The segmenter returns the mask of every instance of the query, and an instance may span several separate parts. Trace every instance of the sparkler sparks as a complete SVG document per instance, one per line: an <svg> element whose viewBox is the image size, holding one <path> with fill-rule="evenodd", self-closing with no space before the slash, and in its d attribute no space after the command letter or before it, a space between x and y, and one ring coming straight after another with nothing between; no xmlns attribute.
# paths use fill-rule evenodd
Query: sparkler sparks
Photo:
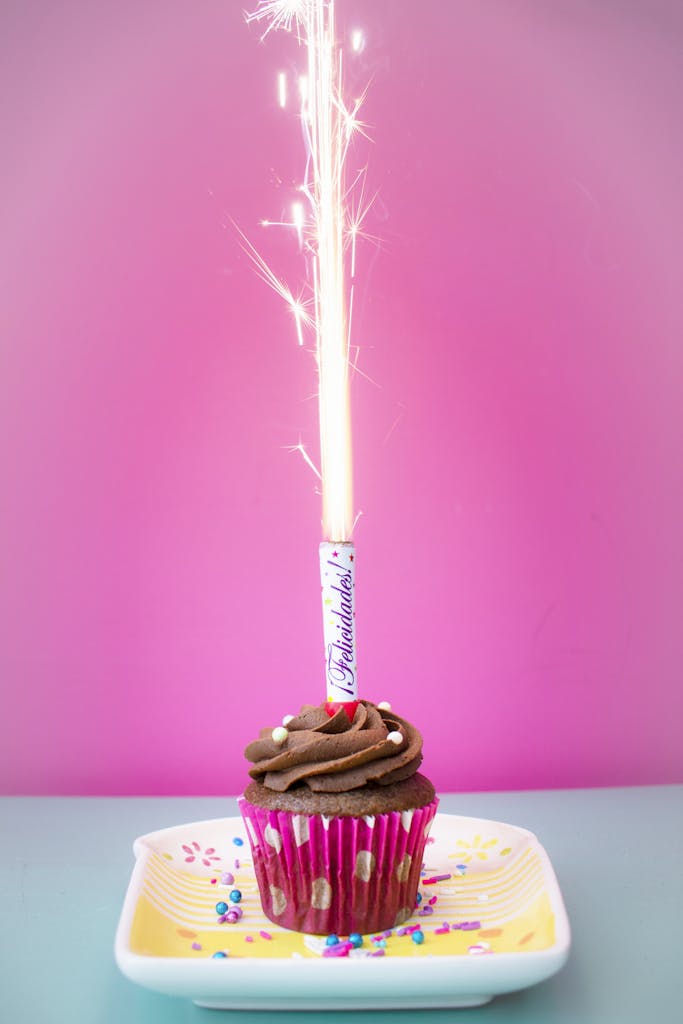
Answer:
<svg viewBox="0 0 683 1024"><path fill-rule="evenodd" d="M278 98L279 106L284 109L287 103L287 80L286 73L280 72L278 75Z"/></svg>
<svg viewBox="0 0 683 1024"><path fill-rule="evenodd" d="M310 0L260 0L258 7L255 12L246 14L247 23L254 21L258 22L265 21L266 27L262 37L263 40L272 31L280 29L291 31L293 26L299 28L305 8Z"/></svg>
<svg viewBox="0 0 683 1024"><path fill-rule="evenodd" d="M303 297L295 297L288 286L276 276L259 253L239 228L235 225L236 229L241 237L243 247L255 265L258 276L276 292L283 299L295 318L299 346L304 346L303 326L314 327L314 322L307 310ZM270 222L265 221L262 226L268 226Z"/></svg>
<svg viewBox="0 0 683 1024"><path fill-rule="evenodd" d="M355 524L353 513L350 406L350 332L353 285L348 293L347 280L353 281L356 270L356 241L371 204L363 200L364 173L358 174L348 190L345 183L346 162L352 140L366 128L359 116L364 96L347 105L342 94L342 55L335 39L334 0L262 0L246 20L264 24L262 39L277 29L294 32L307 49L307 73L299 78L301 117L307 151L306 171L300 190L304 200L292 204L292 221L263 222L293 228L310 267L309 299L296 295L273 273L251 243L242 235L243 243L262 278L281 296L294 316L299 344L303 345L305 329L314 331L319 380L320 472L323 506L323 536L331 542L349 541ZM286 81L283 74L278 79L279 106L286 106ZM365 42L361 32L354 31L351 42L353 52L359 52ZM317 473L302 444L295 446ZM352 201L356 185L361 192L357 203Z"/></svg>
<svg viewBox="0 0 683 1024"><path fill-rule="evenodd" d="M320 480L321 478L321 474L300 440L296 445L287 446L287 450L291 452L298 452L308 466Z"/></svg>
<svg viewBox="0 0 683 1024"><path fill-rule="evenodd" d="M356 53L361 53L365 45L365 39L364 34L361 30L357 29L352 32L351 41L352 50Z"/></svg>

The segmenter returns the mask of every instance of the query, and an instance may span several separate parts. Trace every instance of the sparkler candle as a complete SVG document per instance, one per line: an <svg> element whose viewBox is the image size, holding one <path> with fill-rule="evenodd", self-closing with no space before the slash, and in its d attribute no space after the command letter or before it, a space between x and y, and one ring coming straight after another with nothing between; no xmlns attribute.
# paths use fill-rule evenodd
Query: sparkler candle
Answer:
<svg viewBox="0 0 683 1024"><path fill-rule="evenodd" d="M307 72L301 94L301 116L307 152L306 172L299 192L305 201L293 205L292 227L309 260L311 300L299 298L273 274L251 245L246 245L262 276L283 297L295 315L298 339L301 345L304 329L313 328L319 380L319 412L323 538L320 550L328 701L348 703L346 710L351 718L357 696L356 654L354 604L354 550L351 540L353 517L350 402L350 338L357 237L369 206L362 209L363 172L347 187L345 168L351 140L362 127L358 117L362 98L347 106L343 96L341 51L335 39L335 0L263 0L248 20L266 23L264 38L272 29L292 30L307 49ZM284 107L286 91L281 75L278 79L279 103ZM360 191L360 203L353 204L354 190Z"/></svg>
<svg viewBox="0 0 683 1024"><path fill-rule="evenodd" d="M300 80L301 119L307 146L306 172L288 224L308 262L310 295L294 292L274 275L249 243L245 243L262 276L275 288L294 314L300 345L313 329L319 377L320 477L323 502L323 540L320 551L327 701L324 708L308 705L273 730L265 729L246 751L252 780L239 804L250 839L263 913L280 926L314 934L345 935L389 929L408 918L415 903L426 838L438 804L432 784L416 771L422 758L420 734L407 721L367 702L358 702L355 620L355 557L352 513L349 343L357 240L368 206L363 207L363 171L346 185L344 170L351 139L361 127L357 118L360 100L350 109L342 98L341 53L334 40L334 0L263 0L251 19L266 22L265 36L274 28L292 29L307 49L307 76ZM363 38L355 33L351 40L353 52L362 50ZM287 90L278 79L279 106L286 104ZM302 443L294 446L313 465ZM353 202L354 188L361 202Z"/></svg>

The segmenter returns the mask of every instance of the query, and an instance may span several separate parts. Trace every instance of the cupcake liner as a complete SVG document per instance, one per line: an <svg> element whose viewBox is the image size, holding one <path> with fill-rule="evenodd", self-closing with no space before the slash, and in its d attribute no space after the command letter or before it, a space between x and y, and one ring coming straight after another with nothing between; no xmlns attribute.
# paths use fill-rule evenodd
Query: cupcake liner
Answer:
<svg viewBox="0 0 683 1024"><path fill-rule="evenodd" d="M340 934L377 932L402 923L413 913L427 836L438 805L438 797L425 807L364 817L328 817L320 814L304 815L258 807L242 797L239 804L251 846L254 866L264 912L269 919L285 928L313 934Z"/></svg>

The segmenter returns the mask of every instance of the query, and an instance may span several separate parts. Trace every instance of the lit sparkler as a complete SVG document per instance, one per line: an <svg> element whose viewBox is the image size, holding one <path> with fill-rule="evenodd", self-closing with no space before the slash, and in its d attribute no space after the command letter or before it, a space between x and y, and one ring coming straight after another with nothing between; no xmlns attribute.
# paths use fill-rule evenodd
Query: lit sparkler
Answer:
<svg viewBox="0 0 683 1024"><path fill-rule="evenodd" d="M307 73L299 78L302 123L306 145L306 170L300 190L303 199L292 206L292 220L272 222L295 230L300 248L308 255L310 302L296 296L272 271L247 239L243 239L261 277L281 296L294 315L300 345L306 328L314 333L319 382L320 474L324 542L321 546L321 570L329 700L348 702L357 698L354 612L355 556L351 537L355 523L353 510L350 406L350 335L357 240L370 205L363 198L364 172L359 173L348 188L346 182L346 163L352 138L365 130L359 116L364 96L347 104L342 89L342 53L336 42L334 0L263 0L247 19L264 25L263 39L276 28L295 33L307 52ZM354 53L364 46L364 36L356 30L350 39ZM279 105L284 107L287 98L283 75L278 78ZM312 464L301 444L294 447Z"/></svg>

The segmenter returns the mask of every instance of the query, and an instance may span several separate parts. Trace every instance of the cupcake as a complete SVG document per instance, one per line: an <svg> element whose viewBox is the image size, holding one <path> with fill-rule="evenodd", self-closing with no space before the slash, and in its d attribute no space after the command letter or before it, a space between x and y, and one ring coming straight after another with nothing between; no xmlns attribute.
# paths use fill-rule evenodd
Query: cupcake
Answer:
<svg viewBox="0 0 683 1024"><path fill-rule="evenodd" d="M259 738L245 749L252 779L239 803L248 835L264 913L274 922L286 928L314 934L360 934L387 929L404 922L414 911L425 843L438 803L432 783L417 771L422 759L422 739L418 730L387 707L361 701L350 721L343 707L330 716L324 706L305 705L283 728L262 730Z"/></svg>

